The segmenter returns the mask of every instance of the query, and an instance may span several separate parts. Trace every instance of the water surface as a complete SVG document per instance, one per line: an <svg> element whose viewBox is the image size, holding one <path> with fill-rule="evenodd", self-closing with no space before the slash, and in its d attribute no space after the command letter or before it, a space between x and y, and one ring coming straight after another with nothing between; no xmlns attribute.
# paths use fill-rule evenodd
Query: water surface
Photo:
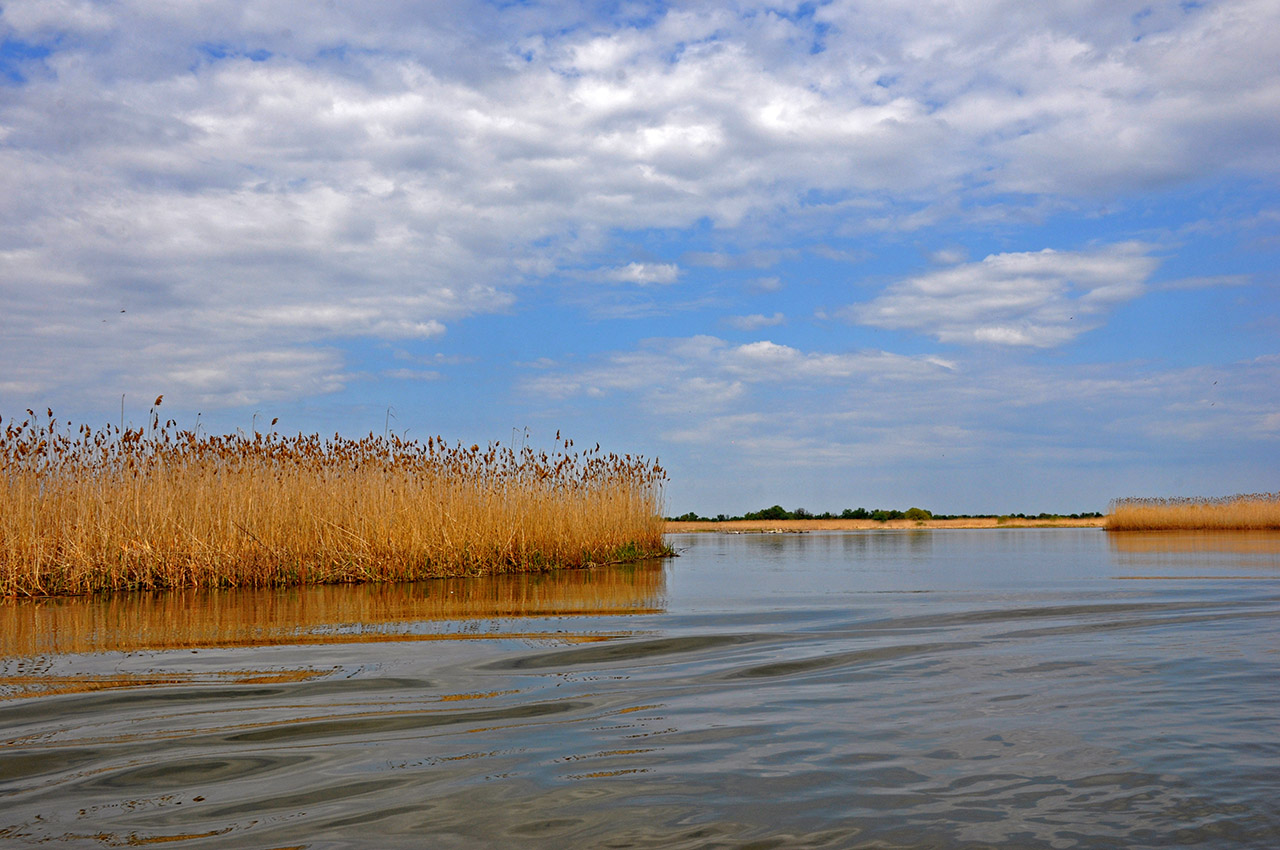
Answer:
<svg viewBox="0 0 1280 850"><path fill-rule="evenodd" d="M97 847L161 843L197 847L730 847L947 848L1276 847L1280 838L1280 535L1107 535L1097 529L678 535L678 559L577 573L287 591L150 595L0 606L0 837L11 842Z"/></svg>

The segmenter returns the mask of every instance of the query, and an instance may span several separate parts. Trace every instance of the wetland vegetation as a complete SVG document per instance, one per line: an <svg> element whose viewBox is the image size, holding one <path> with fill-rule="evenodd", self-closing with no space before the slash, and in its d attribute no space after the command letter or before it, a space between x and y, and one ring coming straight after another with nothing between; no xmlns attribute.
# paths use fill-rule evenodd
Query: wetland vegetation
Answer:
<svg viewBox="0 0 1280 850"><path fill-rule="evenodd" d="M1092 512L1064 514L1042 512L1038 514L1016 513L997 516L982 514L944 514L917 507L911 507L905 510L881 508L846 508L837 513L827 511L816 513L800 507L790 511L778 504L770 507L736 516L731 516L721 513L713 517L701 516L694 512L668 518L668 522L697 523L771 521L872 521L878 523L887 523L902 520L917 522L971 520L1012 520L1035 521L1085 520L1102 518L1102 513Z"/></svg>
<svg viewBox="0 0 1280 850"><path fill-rule="evenodd" d="M488 573L529 572L631 560L667 553L660 510L665 471L657 462L638 456L603 453L599 446L580 452L557 432L555 450L455 444L434 436L422 442L389 435L352 438L270 433L207 435L159 419L160 397L150 412L146 428L76 426L28 411L26 420L0 424L0 597L39 596L173 588L250 587L417 579Z"/></svg>
<svg viewBox="0 0 1280 850"><path fill-rule="evenodd" d="M1106 519L1106 529L1114 531L1173 530L1255 530L1280 529L1280 492L1276 492L1211 498L1192 497L1178 498L1126 498L1114 500Z"/></svg>
<svg viewBox="0 0 1280 850"><path fill-rule="evenodd" d="M1280 492L1220 498L1116 499L1107 513L1011 514L998 517L940 514L918 507L814 512L777 505L740 515L662 517L663 467L645 457L578 450L558 433L552 452L521 446L447 444L441 436L418 441L391 434L354 438L268 433L205 435L160 419L157 398L144 428L76 426L29 410L23 421L0 422L0 597L71 595L113 590L243 587L414 580L453 576L533 572L620 562L670 554L664 532L737 529L762 522L825 530L866 528L1102 525L1110 531L1280 529Z"/></svg>

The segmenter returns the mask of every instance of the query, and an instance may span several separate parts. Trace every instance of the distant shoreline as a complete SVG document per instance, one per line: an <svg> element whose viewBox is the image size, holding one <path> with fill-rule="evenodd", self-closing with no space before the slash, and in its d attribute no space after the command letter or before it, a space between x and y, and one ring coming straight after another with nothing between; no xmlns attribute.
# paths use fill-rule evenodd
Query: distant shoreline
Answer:
<svg viewBox="0 0 1280 850"><path fill-rule="evenodd" d="M901 519L882 522L866 519L743 520L718 521L666 521L664 533L699 533L710 532L733 533L792 533L812 531L955 529L1034 528L1103 528L1106 517L1078 518L1027 518L990 516L949 519L913 520Z"/></svg>

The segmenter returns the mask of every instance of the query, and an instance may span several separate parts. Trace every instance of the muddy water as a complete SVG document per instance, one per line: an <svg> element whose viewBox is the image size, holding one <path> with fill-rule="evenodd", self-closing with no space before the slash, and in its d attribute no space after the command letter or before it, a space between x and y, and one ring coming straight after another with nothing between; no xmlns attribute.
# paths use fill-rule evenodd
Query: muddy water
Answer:
<svg viewBox="0 0 1280 850"><path fill-rule="evenodd" d="M1280 535L1111 535L1090 529L679 536L679 559L574 574L265 593L179 594L0 606L0 843L98 847L153 843L197 847L642 847L1095 848L1280 846Z"/></svg>

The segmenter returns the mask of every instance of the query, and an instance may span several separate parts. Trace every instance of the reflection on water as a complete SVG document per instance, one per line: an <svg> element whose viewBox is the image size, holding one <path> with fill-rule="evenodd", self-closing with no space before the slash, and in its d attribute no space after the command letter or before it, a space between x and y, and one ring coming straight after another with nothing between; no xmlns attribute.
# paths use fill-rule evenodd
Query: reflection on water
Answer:
<svg viewBox="0 0 1280 850"><path fill-rule="evenodd" d="M194 684L212 679L233 684L258 684L302 681L324 675L332 671L314 669L218 671L211 676L185 672L172 672L162 675L143 673L116 673L112 674L92 673L58 674L42 670L39 664L29 667L20 660L14 667L18 671L10 675L0 675L0 699L12 699L73 693L84 693L126 688L155 687Z"/></svg>
<svg viewBox="0 0 1280 850"><path fill-rule="evenodd" d="M1128 554L1152 554L1161 556L1209 553L1232 553L1264 556L1258 562L1274 564L1280 563L1280 531L1258 530L1229 532L1219 531L1198 531L1108 532L1106 536L1109 543L1116 552Z"/></svg>
<svg viewBox="0 0 1280 850"><path fill-rule="evenodd" d="M1176 532L1108 532L1107 539L1119 566L1130 574L1120 576L1131 579L1246 578L1274 577L1280 573L1280 532L1272 531L1223 532L1219 531L1180 531Z"/></svg>
<svg viewBox="0 0 1280 850"><path fill-rule="evenodd" d="M328 585L304 588L254 590L182 591L0 603L0 657L97 652L371 641L381 636L397 640L414 636L410 631L424 623L523 617L655 613L663 606L664 572L660 560L618 567L449 579L407 584Z"/></svg>
<svg viewBox="0 0 1280 850"><path fill-rule="evenodd" d="M0 840L60 846L370 847L907 848L1266 848L1280 846L1280 572L1274 569L1278 548L1128 548L1097 529L942 532L680 537L677 560L594 576L557 574L564 587L502 585L324 588L306 592L120 600L121 612L8 622L23 606L5 608L6 629L69 628L66 637L24 638L37 652L0 661L6 672L39 680L135 676L127 686L0 701ZM1137 572L1181 576L1178 582L1117 581ZM95 637L133 630L140 643ZM426 636L484 636L484 640L417 640Z"/></svg>

